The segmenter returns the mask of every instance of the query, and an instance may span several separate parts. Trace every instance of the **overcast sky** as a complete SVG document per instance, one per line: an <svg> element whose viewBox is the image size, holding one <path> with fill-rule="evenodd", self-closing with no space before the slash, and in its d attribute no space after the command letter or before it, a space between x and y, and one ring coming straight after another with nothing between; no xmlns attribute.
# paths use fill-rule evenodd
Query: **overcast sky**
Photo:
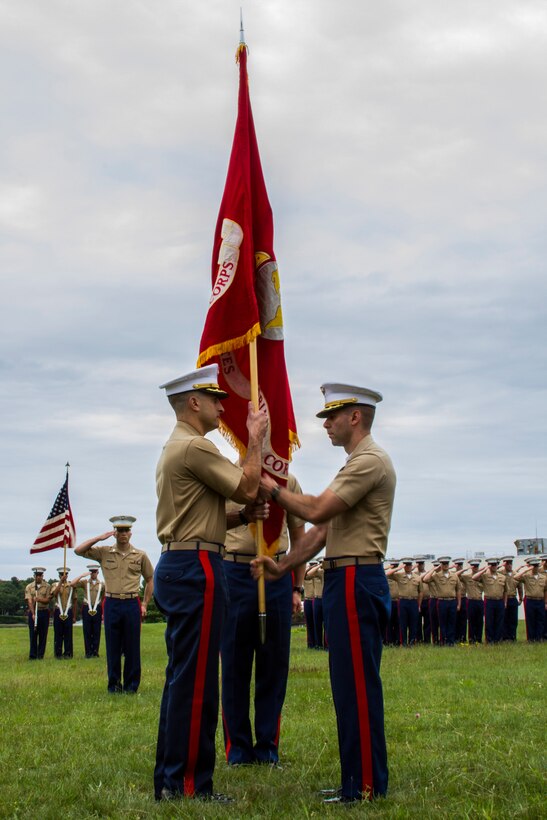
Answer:
<svg viewBox="0 0 547 820"><path fill-rule="evenodd" d="M292 465L305 491L320 493L343 462L344 452L330 444L315 414L323 404L319 384L339 379L382 391L373 436L390 452L399 475L389 552L511 553L515 537L547 536L546 283L547 6L543 0L433 0L331 3L324 0L252 0L244 3L251 96L264 172L274 215L285 324L285 349L302 447ZM70 493L79 542L107 530L112 514L136 515L133 542L157 561L159 551L155 531L155 464L175 418L157 385L194 367L209 296L211 247L235 125L238 75L234 57L239 35L239 0L89 0L0 0L0 115L1 424L0 577L26 576L37 559L28 553L71 464ZM50 573L63 562L60 550L40 556ZM71 560L73 574L84 570L84 559Z"/></svg>

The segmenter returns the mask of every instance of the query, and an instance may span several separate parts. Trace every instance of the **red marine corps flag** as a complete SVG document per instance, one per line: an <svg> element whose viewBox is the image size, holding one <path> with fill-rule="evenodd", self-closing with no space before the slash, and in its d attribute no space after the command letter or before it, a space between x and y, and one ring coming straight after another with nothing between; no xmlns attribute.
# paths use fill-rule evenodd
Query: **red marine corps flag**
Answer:
<svg viewBox="0 0 547 820"><path fill-rule="evenodd" d="M256 340L259 389L259 406L269 417L269 437L265 444L263 468L282 483L286 482L291 452L298 445L298 441L284 354L283 327L278 269L273 248L273 218L263 176L250 103L247 69L247 50L242 38L238 51L239 79L238 115L226 182L215 233L212 264L212 292L200 346L199 367L211 362L219 363L219 385L231 395L226 402L221 424L225 434L243 456L246 452L247 442L246 417L251 388L249 345ZM272 505L269 518L264 524L265 553L275 554L284 512L276 505Z"/></svg>

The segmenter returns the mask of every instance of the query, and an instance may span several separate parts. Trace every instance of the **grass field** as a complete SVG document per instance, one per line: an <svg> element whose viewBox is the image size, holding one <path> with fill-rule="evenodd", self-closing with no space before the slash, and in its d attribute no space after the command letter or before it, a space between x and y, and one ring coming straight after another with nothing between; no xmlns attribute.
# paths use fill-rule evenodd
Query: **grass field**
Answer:
<svg viewBox="0 0 547 820"><path fill-rule="evenodd" d="M46 660L29 663L27 629L0 629L0 689L2 698L0 768L0 818L157 818L170 817L289 818L345 815L393 818L546 818L546 675L547 645L458 646L450 650L431 647L385 650L383 668L390 775L389 798L355 807L323 807L316 790L338 784L339 772L335 723L328 681L328 654L306 649L303 629L293 629L290 682L283 717L280 749L282 768L227 769L219 735L215 789L233 795L238 802L224 807L189 801L179 804L156 804L153 799L152 777L157 721L165 661L162 623L143 626L143 680L137 697L107 695L103 646L100 659L84 660L82 631L75 629L75 659L56 662L52 656L52 631L49 636Z"/></svg>

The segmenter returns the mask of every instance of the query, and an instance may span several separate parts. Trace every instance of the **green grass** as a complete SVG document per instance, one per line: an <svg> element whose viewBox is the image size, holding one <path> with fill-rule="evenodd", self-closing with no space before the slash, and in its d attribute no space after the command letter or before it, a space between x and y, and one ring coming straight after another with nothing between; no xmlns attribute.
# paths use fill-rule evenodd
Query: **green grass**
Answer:
<svg viewBox="0 0 547 820"><path fill-rule="evenodd" d="M42 662L28 662L28 631L20 628L0 629L1 746L0 751L0 818L163 818L171 817L286 818L346 815L391 818L545 818L546 747L545 726L547 645L529 645L521 641L514 645L439 648L385 649L383 669L390 776L388 799L347 809L343 807L324 808L316 794L317 789L339 784L339 769L335 722L328 681L328 653L306 650L304 629L293 630L291 672L281 731L282 770L257 767L230 769L225 765L219 731L215 789L233 795L238 801L228 808L188 801L178 805L153 802L152 778L157 722L165 662L162 623L142 626L143 679L138 697L110 696L106 693L105 658L84 660L81 630L75 630L76 659L59 662L52 658L52 631L48 637L47 658Z"/></svg>

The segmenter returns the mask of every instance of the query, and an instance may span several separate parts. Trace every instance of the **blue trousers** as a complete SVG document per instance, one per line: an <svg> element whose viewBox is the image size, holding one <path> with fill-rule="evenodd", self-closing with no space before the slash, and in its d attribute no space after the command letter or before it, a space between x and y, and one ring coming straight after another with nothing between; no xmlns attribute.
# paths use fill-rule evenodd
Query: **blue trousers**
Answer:
<svg viewBox="0 0 547 820"><path fill-rule="evenodd" d="M437 598L437 610L439 629L439 643L442 645L453 646L455 642L456 632L456 626L457 604L456 599L449 599Z"/></svg>
<svg viewBox="0 0 547 820"><path fill-rule="evenodd" d="M430 625L430 629L431 639L433 644L439 644L439 619L437 603L438 599L434 597L430 597L429 602Z"/></svg>
<svg viewBox="0 0 547 820"><path fill-rule="evenodd" d="M467 640L467 605L466 607L467 598L462 595L460 610L457 612L456 617L455 638L458 643L465 643Z"/></svg>
<svg viewBox="0 0 547 820"><path fill-rule="evenodd" d="M487 643L496 643L501 641L503 636L503 632L505 609L503 600L491 599L485 599L484 603L485 617L485 635Z"/></svg>
<svg viewBox="0 0 547 820"><path fill-rule="evenodd" d="M338 568L326 571L323 600L327 633L329 637L329 663L331 684L336 715L341 766L342 794L347 797L368 799L386 794L388 782L387 754L385 741L383 697L380 670L383 637L389 621L391 603L388 585L382 565L364 565Z"/></svg>
<svg viewBox="0 0 547 820"><path fill-rule="evenodd" d="M431 630L429 606L429 598L421 601L420 614L418 630L418 641L425 643L431 643Z"/></svg>
<svg viewBox="0 0 547 820"><path fill-rule="evenodd" d="M416 600L399 599L398 603L399 615L399 628L400 644L405 646L415 644L417 636L419 616L418 601Z"/></svg>
<svg viewBox="0 0 547 820"><path fill-rule="evenodd" d="M545 618L546 618L545 604L543 599L532 599L526 596L524 600L526 625L527 639L530 643L543 640Z"/></svg>
<svg viewBox="0 0 547 820"><path fill-rule="evenodd" d="M39 608L38 613L36 630L34 627L34 618L30 611L28 613L28 620L30 644L29 659L43 659L46 647L50 613L49 610L40 610Z"/></svg>
<svg viewBox="0 0 547 820"><path fill-rule="evenodd" d="M315 648L315 633L313 617L313 599L306 598L304 601L304 614L306 626L307 638L307 648Z"/></svg>
<svg viewBox="0 0 547 820"><path fill-rule="evenodd" d="M99 652L102 623L102 601L95 615L89 615L89 608L87 604L83 604L82 609L82 618L85 654L86 658L95 657L99 657Z"/></svg>
<svg viewBox="0 0 547 820"><path fill-rule="evenodd" d="M516 596L512 596L507 598L507 604L504 615L503 634L502 636L503 640L512 641L516 641L518 626L518 615L519 603Z"/></svg>
<svg viewBox="0 0 547 820"><path fill-rule="evenodd" d="M73 610L71 606L68 610L66 619L61 618L59 609L55 607L54 616L54 654L56 658L69 658L73 657Z"/></svg>
<svg viewBox="0 0 547 820"><path fill-rule="evenodd" d="M141 623L141 616L140 603L138 598L122 600L108 597L104 598L104 630L106 647L108 682L108 691L136 693L140 684L141 674L140 639ZM123 681L122 687L122 665L121 658L124 654Z"/></svg>
<svg viewBox="0 0 547 820"><path fill-rule="evenodd" d="M398 646L400 641L399 620L399 614L398 599L392 600L390 595L390 615L386 627L384 637L384 645L393 645Z"/></svg>
<svg viewBox="0 0 547 820"><path fill-rule="evenodd" d="M468 637L469 643L482 643L484 616L484 607L482 599L475 600L467 598L466 603L468 623Z"/></svg>
<svg viewBox="0 0 547 820"><path fill-rule="evenodd" d="M219 691L219 655L221 631L226 612L226 588L223 561L220 555L203 551L175 551L162 553L155 570L154 593L157 606L167 619L165 637L168 660L160 710L154 781L155 796L159 799L163 786L172 792L192 797L195 793L206 795L212 792L215 757L215 735L218 719Z"/></svg>
<svg viewBox="0 0 547 820"><path fill-rule="evenodd" d="M224 561L224 567L228 591L228 611L221 637L222 689L222 710L226 758L229 764L253 763L277 763L281 714L286 692L289 664L292 605L292 584L290 575L265 584L266 602L266 641L261 645L259 633L257 584L251 576L248 564ZM250 696L253 661L255 666L254 685L254 726L256 742L254 746L250 718Z"/></svg>
<svg viewBox="0 0 547 820"><path fill-rule="evenodd" d="M318 597L313 598L313 614L314 624L315 646L317 648L326 648L326 639L324 625L323 598Z"/></svg>

